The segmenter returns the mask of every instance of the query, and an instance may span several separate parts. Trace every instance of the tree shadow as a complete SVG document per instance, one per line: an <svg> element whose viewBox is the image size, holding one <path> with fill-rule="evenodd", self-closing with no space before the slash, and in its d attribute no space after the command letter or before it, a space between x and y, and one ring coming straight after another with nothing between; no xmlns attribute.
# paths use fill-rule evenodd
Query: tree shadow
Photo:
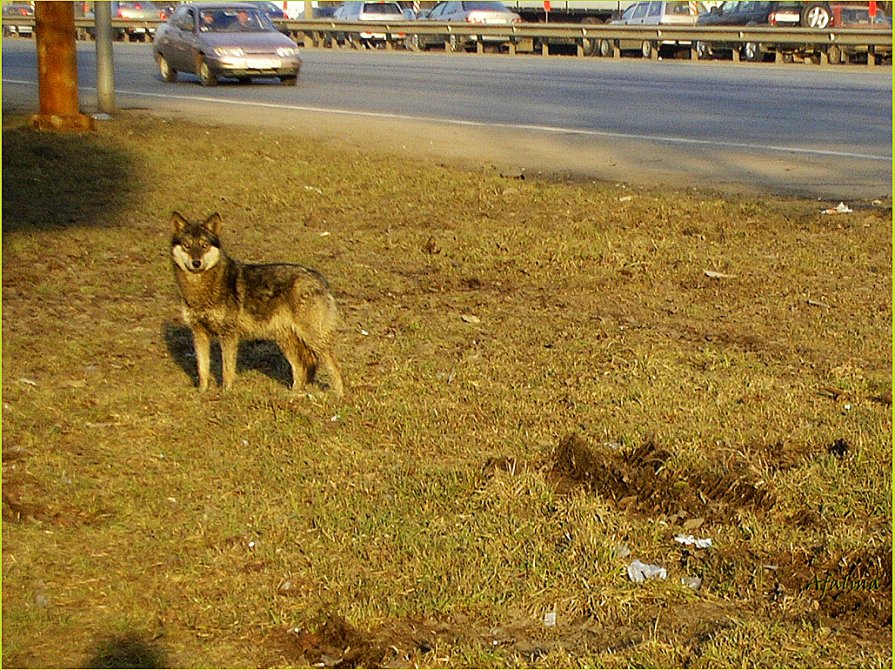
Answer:
<svg viewBox="0 0 895 670"><path fill-rule="evenodd" d="M39 132L26 125L23 118L21 126L6 122L2 134L2 172L3 206L2 229L4 233L19 231L40 230L71 226L100 226L108 224L112 214L133 208L135 197L143 188L144 184L129 155L105 142L102 137L92 133L61 133Z"/></svg>
<svg viewBox="0 0 895 670"><path fill-rule="evenodd" d="M147 640L135 633L128 633L104 638L98 642L94 651L84 666L88 668L167 668L167 653L161 646L151 640Z"/></svg>
<svg viewBox="0 0 895 670"><path fill-rule="evenodd" d="M237 359L237 374L252 370L257 370L288 388L292 386L292 374L290 365L277 344L270 340L252 340L240 342ZM199 386L196 359L191 330L186 326L167 321L163 326L163 336L170 355L179 366L190 378L195 386ZM221 353L219 343L214 341L211 350L211 373L220 386L222 382Z"/></svg>

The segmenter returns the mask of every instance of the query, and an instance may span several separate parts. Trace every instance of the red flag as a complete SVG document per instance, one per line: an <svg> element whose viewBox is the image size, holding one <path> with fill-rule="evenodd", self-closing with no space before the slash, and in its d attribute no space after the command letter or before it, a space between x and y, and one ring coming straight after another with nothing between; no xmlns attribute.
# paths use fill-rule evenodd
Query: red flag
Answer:
<svg viewBox="0 0 895 670"><path fill-rule="evenodd" d="M868 10L870 18L875 18L877 14L877 2L874 0L870 0L868 4Z"/></svg>
<svg viewBox="0 0 895 670"><path fill-rule="evenodd" d="M550 0L544 0L544 11L546 12L550 12L551 10L551 4Z"/></svg>

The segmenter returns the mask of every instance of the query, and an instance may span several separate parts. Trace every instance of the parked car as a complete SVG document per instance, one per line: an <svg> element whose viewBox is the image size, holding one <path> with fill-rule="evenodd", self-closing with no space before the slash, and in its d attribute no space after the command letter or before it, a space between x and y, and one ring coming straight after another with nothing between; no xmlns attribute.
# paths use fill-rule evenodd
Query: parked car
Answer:
<svg viewBox="0 0 895 670"><path fill-rule="evenodd" d="M482 1L466 1L462 2L439 2L427 12L421 12L417 20L422 21L474 24L491 25L508 25L522 22L520 15L510 10L502 2ZM499 43L506 42L506 38L501 36L477 35L469 36L452 34L448 35L420 34L412 38L414 46L424 50L433 45L441 46L449 43L451 51L461 51L481 40L482 42Z"/></svg>
<svg viewBox="0 0 895 670"><path fill-rule="evenodd" d="M865 4L858 5L850 4L832 4L831 8L833 16L832 25L837 28L852 28L872 30L892 31L892 19L878 7L875 14L871 17L869 5ZM867 46L849 45L833 44L827 47L827 54L830 64L836 64L848 62L853 55L866 54L870 57ZM874 58L891 58L891 43L888 48L876 46Z"/></svg>
<svg viewBox="0 0 895 670"><path fill-rule="evenodd" d="M175 82L179 72L195 73L203 86L214 86L220 77L234 77L246 83L253 77L278 77L285 86L296 85L302 61L296 44L274 26L266 14L253 5L245 3L197 3L179 5L167 22L157 29L152 49L162 78L166 82Z"/></svg>
<svg viewBox="0 0 895 670"><path fill-rule="evenodd" d="M629 6L619 19L609 21L610 25L646 26L655 25L690 26L695 25L699 14L709 11L701 2L673 1L644 1ZM691 42L669 40L657 42L636 37L631 39L601 40L599 51L602 56L609 56L613 54L613 46L622 51L639 50L644 58L651 58L664 45L691 47Z"/></svg>
<svg viewBox="0 0 895 670"><path fill-rule="evenodd" d="M387 22L404 21L405 17L401 6L396 2L347 2L337 7L332 16L333 21L358 22L369 21L374 22L378 21ZM355 33L336 33L335 38L341 43L347 42L359 46L374 46L383 45L387 39L386 32L372 30ZM396 35L400 40L405 37L404 33L400 33Z"/></svg>
<svg viewBox="0 0 895 670"><path fill-rule="evenodd" d="M156 23L159 19L166 20L170 14L169 6L165 6L146 0L142 0L134 2L110 2L112 19L127 20L137 22L149 22L125 28L123 27L113 28L114 39L136 40L145 41L152 37ZM94 20L94 3L76 3L76 15L80 13L78 7L83 8L83 18ZM93 38L96 30L91 26L86 29L87 34Z"/></svg>
<svg viewBox="0 0 895 670"><path fill-rule="evenodd" d="M251 1L247 4L253 4L263 11L271 20L283 20L288 18L282 7L274 2L266 1L257 2Z"/></svg>
<svg viewBox="0 0 895 670"><path fill-rule="evenodd" d="M26 18L34 18L34 11L32 6L28 4L12 4L3 6L1 15L5 18L19 17ZM34 33L32 26L14 26L4 24L2 30L3 36L13 35L26 36L30 36Z"/></svg>
<svg viewBox="0 0 895 670"><path fill-rule="evenodd" d="M708 12L700 14L696 25L713 27L728 26L760 26L807 27L821 30L831 26L832 12L829 2L725 1ZM774 51L793 52L799 49L799 45L767 44L756 42L734 43L713 43L697 42L696 46L697 58L707 58L721 54L728 54L737 49L746 61L761 61Z"/></svg>

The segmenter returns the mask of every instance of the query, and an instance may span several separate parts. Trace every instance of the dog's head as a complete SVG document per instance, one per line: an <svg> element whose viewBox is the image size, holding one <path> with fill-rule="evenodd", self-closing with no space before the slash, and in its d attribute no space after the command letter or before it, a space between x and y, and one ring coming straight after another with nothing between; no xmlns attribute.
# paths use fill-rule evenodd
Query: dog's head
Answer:
<svg viewBox="0 0 895 670"><path fill-rule="evenodd" d="M173 232L172 239L172 255L174 263L185 272L200 273L208 270L218 264L222 255L221 245L219 236L222 222L221 215L217 213L211 214L203 223L192 223L188 221L178 212L173 212L171 220Z"/></svg>

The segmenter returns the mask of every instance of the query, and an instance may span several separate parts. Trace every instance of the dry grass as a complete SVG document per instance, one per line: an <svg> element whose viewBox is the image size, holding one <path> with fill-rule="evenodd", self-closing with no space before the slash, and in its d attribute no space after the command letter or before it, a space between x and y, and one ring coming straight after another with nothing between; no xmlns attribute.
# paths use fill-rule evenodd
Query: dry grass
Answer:
<svg viewBox="0 0 895 670"><path fill-rule="evenodd" d="M16 666L470 666L891 666L891 208L857 202L853 215L821 216L823 203L634 190L615 185L521 181L334 149L292 136L184 124L127 114L88 137L36 135L18 118L3 119L3 666ZM304 261L327 274L345 314L339 351L348 386L347 398L290 396L286 361L268 343L245 344L233 392L196 393L190 337L180 318L167 250L172 209L196 218L220 210L229 251L239 259ZM625 569L634 558L667 567L668 579L632 584ZM686 548L672 539L681 531L714 540L710 549ZM861 589L815 587L826 578L863 580ZM702 577L698 593L681 584L681 577Z"/></svg>

